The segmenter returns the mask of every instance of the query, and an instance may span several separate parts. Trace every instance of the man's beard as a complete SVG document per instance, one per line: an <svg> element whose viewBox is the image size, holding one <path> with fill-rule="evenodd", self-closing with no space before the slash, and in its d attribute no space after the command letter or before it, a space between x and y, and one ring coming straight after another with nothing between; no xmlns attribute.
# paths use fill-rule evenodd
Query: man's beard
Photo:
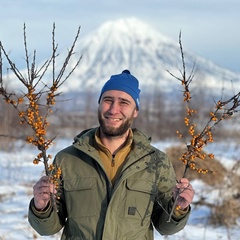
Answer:
<svg viewBox="0 0 240 240"><path fill-rule="evenodd" d="M101 114L99 110L98 113L98 118L101 129L104 134L108 136L115 137L124 135L131 126L133 122L133 115L121 124L118 128L109 126L106 125L104 119Z"/></svg>

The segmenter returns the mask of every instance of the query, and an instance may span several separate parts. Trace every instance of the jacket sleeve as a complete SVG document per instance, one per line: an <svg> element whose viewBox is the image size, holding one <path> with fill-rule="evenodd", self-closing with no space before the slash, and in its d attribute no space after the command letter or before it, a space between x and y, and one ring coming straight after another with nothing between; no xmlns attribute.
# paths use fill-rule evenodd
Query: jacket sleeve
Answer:
<svg viewBox="0 0 240 240"><path fill-rule="evenodd" d="M52 204L50 203L49 207L43 212L41 212L37 211L35 207L32 199L30 202L28 214L28 220L30 224L39 234L43 236L52 235L60 231L64 225L64 216L63 211L58 205L58 211L53 210Z"/></svg>
<svg viewBox="0 0 240 240"><path fill-rule="evenodd" d="M189 217L191 208L189 207L187 211L179 214L173 214L169 222L169 218L170 214L172 205L172 197L173 189L176 183L176 177L174 169L170 160L165 155L165 163L161 170L158 193L155 200L154 207L151 219L154 226L157 231L162 235L171 235L182 230L185 226Z"/></svg>
<svg viewBox="0 0 240 240"><path fill-rule="evenodd" d="M180 216L177 216L177 217L173 215L169 222L169 217L171 209L166 205L162 207L157 203L155 203L155 208L154 212L152 216L152 220L157 231L162 235L170 235L174 234L178 232L184 228L186 224L190 214L190 207L188 211Z"/></svg>
<svg viewBox="0 0 240 240"><path fill-rule="evenodd" d="M45 211L39 211L35 208L33 199L30 201L28 215L28 220L30 224L40 235L45 236L51 235L55 234L61 230L65 225L67 214L64 195L63 191L59 191L59 197L56 201L56 211L53 207L53 205L51 202ZM60 166L60 164L58 161L58 154L57 154L53 162L54 166ZM61 185L59 188L63 188L62 184L62 180L59 180Z"/></svg>

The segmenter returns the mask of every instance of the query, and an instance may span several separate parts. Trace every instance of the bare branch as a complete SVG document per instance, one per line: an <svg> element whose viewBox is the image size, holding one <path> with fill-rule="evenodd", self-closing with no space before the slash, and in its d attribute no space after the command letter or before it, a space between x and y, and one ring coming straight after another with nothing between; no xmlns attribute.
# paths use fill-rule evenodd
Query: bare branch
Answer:
<svg viewBox="0 0 240 240"><path fill-rule="evenodd" d="M16 69L16 66L11 60L9 56L3 47L2 43L0 41L0 47L3 52L3 53L7 60L11 68L10 67L11 72L12 70L13 72L17 78L18 79L19 79L24 85L28 83L27 82L26 80L18 69L17 67Z"/></svg>
<svg viewBox="0 0 240 240"><path fill-rule="evenodd" d="M54 84L55 78L55 62L56 54L55 39L55 23L53 24L52 37L52 63L53 67L52 74L52 80Z"/></svg>
<svg viewBox="0 0 240 240"><path fill-rule="evenodd" d="M57 85L59 86L61 86L68 78L72 72L70 72L70 74L62 81L60 85L59 84L59 82L63 75L70 59L71 57L74 53L74 49L79 36L81 27L79 27L75 38L71 47L66 58L60 71L55 81L56 81ZM79 63L81 59L81 56L74 67L74 69L76 68Z"/></svg>
<svg viewBox="0 0 240 240"><path fill-rule="evenodd" d="M29 77L31 76L29 60L28 50L27 43L26 28L26 24L24 23L23 33L24 35L24 46L25 54L26 60L25 58L26 62L28 75L28 81L29 83L31 78Z"/></svg>

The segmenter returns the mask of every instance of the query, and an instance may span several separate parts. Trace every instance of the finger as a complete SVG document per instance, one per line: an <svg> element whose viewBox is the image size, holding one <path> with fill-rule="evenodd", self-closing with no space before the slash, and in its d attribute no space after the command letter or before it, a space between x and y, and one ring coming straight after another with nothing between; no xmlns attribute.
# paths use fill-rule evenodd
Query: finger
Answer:
<svg viewBox="0 0 240 240"><path fill-rule="evenodd" d="M50 180L49 176L44 176L40 178L39 182L49 182L49 178Z"/></svg>
<svg viewBox="0 0 240 240"><path fill-rule="evenodd" d="M57 191L54 184L50 184L50 192L54 194L58 193L57 192Z"/></svg>
<svg viewBox="0 0 240 240"><path fill-rule="evenodd" d="M38 193L33 197L36 199L38 200L36 201L42 201L46 202L46 201L50 200L50 194L48 193Z"/></svg>
<svg viewBox="0 0 240 240"><path fill-rule="evenodd" d="M189 180L185 178L182 178L178 181L181 183L189 183Z"/></svg>
<svg viewBox="0 0 240 240"><path fill-rule="evenodd" d="M55 188L54 184L53 184L49 182L49 178L48 176L44 176L34 185L33 189L33 193L34 197L36 197L39 201L40 199L48 201L50 198L51 193L56 194L57 192L57 190Z"/></svg>
<svg viewBox="0 0 240 240"><path fill-rule="evenodd" d="M179 189L183 189L187 188L191 186L190 182L186 179L184 179L184 178L180 180L176 185L177 188Z"/></svg>
<svg viewBox="0 0 240 240"><path fill-rule="evenodd" d="M36 189L42 188L46 187L44 188L49 188L50 187L50 183L48 181L42 180L41 179L32 187Z"/></svg>
<svg viewBox="0 0 240 240"><path fill-rule="evenodd" d="M50 178L47 176L45 176L41 178L38 182L40 185L45 186L50 184Z"/></svg>
<svg viewBox="0 0 240 240"><path fill-rule="evenodd" d="M34 189L35 188L47 187L50 188L52 191L54 187L54 183L53 185L49 180L49 177L45 176L47 177L43 177L34 185Z"/></svg>
<svg viewBox="0 0 240 240"><path fill-rule="evenodd" d="M194 191L191 189L187 189L180 191L179 196L182 197L186 198L187 197L192 197L194 195Z"/></svg>
<svg viewBox="0 0 240 240"><path fill-rule="evenodd" d="M33 187L33 189L38 189L43 188L46 187L44 188L49 188L49 183L45 181L39 180Z"/></svg>
<svg viewBox="0 0 240 240"><path fill-rule="evenodd" d="M49 193L49 195L51 191L50 190L49 186L47 187L34 187L33 189L33 193L36 194Z"/></svg>
<svg viewBox="0 0 240 240"><path fill-rule="evenodd" d="M50 185L49 183L45 184L47 183L38 182L35 186L34 184L33 191L34 195L36 194L49 193L51 192Z"/></svg>
<svg viewBox="0 0 240 240"><path fill-rule="evenodd" d="M188 186L190 183L188 179L184 178L182 178L181 180L180 178L179 185L185 186Z"/></svg>

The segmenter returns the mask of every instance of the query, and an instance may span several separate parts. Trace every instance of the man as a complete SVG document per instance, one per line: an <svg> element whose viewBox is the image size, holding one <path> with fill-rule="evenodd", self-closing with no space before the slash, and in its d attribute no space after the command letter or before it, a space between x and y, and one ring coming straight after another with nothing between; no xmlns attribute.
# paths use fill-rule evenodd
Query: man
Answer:
<svg viewBox="0 0 240 240"><path fill-rule="evenodd" d="M194 191L187 179L181 179L176 185L176 177L171 163L164 153L150 145L150 139L136 129L131 129L132 122L138 115L139 107L139 96L140 92L138 80L126 70L120 74L112 76L103 87L99 99L98 116L100 127L84 131L76 137L73 145L64 149L57 154L54 161L55 166L59 166L62 171L61 179L60 198L57 202L58 211L53 210L53 204L50 198L50 193L56 193L55 189L46 176L40 179L34 187L34 198L30 201L29 214L29 221L33 228L41 235L53 235L63 228L62 239L80 240L153 240L153 227L163 235L169 235L180 231L186 224L190 211L190 204L194 195ZM170 214L176 198L178 207Z"/></svg>

